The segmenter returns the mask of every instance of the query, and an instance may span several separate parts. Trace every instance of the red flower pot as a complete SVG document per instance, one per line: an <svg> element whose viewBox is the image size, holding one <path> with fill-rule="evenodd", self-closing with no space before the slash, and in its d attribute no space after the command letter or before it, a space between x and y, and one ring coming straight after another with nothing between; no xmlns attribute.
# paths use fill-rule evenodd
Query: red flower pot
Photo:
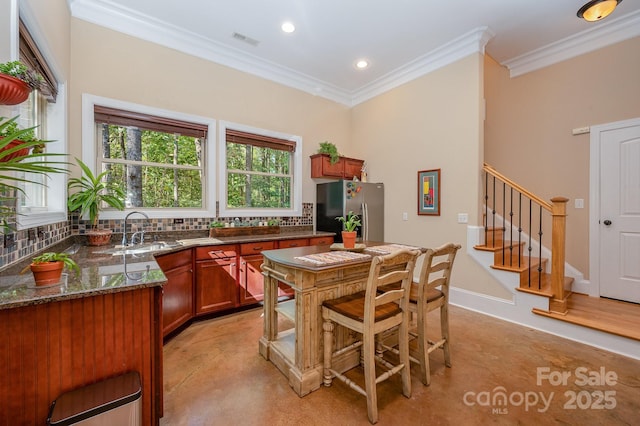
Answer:
<svg viewBox="0 0 640 426"><path fill-rule="evenodd" d="M344 248L349 249L354 248L357 234L355 231L342 231L341 235L342 235L343 244Z"/></svg>
<svg viewBox="0 0 640 426"><path fill-rule="evenodd" d="M31 91L31 89L27 83L17 78L4 74L0 73L0 104L9 105L15 105L24 102L28 97Z"/></svg>
<svg viewBox="0 0 640 426"><path fill-rule="evenodd" d="M57 283L60 281L64 264L61 260L56 262L31 263L30 267L32 272L37 286L49 285Z"/></svg>
<svg viewBox="0 0 640 426"><path fill-rule="evenodd" d="M23 148L16 151L10 154L3 155L2 152L3 152L24 143L24 141L20 140L13 140L8 144L1 149L0 150L0 162L5 162L17 157L28 155L30 150L30 147Z"/></svg>

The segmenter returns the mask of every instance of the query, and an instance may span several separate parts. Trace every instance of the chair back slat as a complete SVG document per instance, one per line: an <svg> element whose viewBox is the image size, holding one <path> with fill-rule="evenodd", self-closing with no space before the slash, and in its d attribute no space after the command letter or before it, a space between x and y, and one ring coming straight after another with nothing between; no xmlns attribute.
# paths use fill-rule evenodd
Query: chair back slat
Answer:
<svg viewBox="0 0 640 426"><path fill-rule="evenodd" d="M448 298L448 293L452 269L456 254L461 247L452 243L448 243L440 247L433 249L428 249L425 255L421 270L420 277L418 284L418 294L423 296L421 300L426 300L426 291L439 287L443 294Z"/></svg>

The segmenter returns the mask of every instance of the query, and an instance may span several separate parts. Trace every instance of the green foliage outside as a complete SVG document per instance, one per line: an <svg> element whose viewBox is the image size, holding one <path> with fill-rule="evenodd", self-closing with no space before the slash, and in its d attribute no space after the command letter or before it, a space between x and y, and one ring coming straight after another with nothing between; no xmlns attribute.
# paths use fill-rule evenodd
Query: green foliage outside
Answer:
<svg viewBox="0 0 640 426"><path fill-rule="evenodd" d="M227 208L291 208L292 181L293 177L292 166L292 153L283 150L233 143L227 143Z"/></svg>
<svg viewBox="0 0 640 426"><path fill-rule="evenodd" d="M141 154L140 165L135 166L107 162L103 163L104 168L110 170L110 179L118 184L130 197L132 189L127 187L127 174L131 171L141 174L141 185L142 205L134 205L128 198L127 207L159 208L163 207L202 208L202 178L200 170L196 169L181 168L178 166L192 166L197 169L200 164L201 141L197 138L170 134L161 132L141 130ZM126 128L118 126L109 126L109 137L107 149L103 148L105 158L120 160L127 160L127 135Z"/></svg>

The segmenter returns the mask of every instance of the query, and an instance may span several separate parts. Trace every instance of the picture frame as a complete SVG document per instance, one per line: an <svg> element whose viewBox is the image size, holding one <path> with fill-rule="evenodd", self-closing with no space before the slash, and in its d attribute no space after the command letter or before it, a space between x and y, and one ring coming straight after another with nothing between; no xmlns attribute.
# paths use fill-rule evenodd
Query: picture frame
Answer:
<svg viewBox="0 0 640 426"><path fill-rule="evenodd" d="M441 169L433 169L431 170L426 170L418 171L418 215L427 215L440 216L441 202L440 189L441 185L440 173Z"/></svg>

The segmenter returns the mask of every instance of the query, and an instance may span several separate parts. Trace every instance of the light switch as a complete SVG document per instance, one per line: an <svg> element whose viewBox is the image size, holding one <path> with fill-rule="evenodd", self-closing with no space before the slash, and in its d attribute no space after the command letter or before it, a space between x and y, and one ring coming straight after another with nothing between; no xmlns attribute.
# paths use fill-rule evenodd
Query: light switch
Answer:
<svg viewBox="0 0 640 426"><path fill-rule="evenodd" d="M575 208L578 209L583 209L584 207L584 199L575 199Z"/></svg>
<svg viewBox="0 0 640 426"><path fill-rule="evenodd" d="M403 212L402 215L402 219L403 221L407 221L408 219L408 214L407 212Z"/></svg>

